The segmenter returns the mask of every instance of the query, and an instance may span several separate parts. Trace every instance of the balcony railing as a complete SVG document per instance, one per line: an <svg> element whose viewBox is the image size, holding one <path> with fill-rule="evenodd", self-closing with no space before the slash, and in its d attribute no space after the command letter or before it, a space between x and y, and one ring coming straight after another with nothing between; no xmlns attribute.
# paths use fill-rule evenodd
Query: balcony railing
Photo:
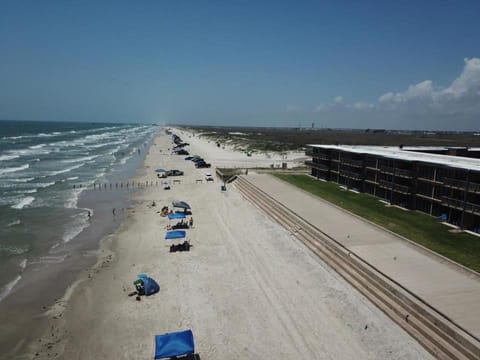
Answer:
<svg viewBox="0 0 480 360"><path fill-rule="evenodd" d="M318 154L313 154L313 158L316 159L325 160L329 160L329 156L328 158L327 154L320 153Z"/></svg>
<svg viewBox="0 0 480 360"><path fill-rule="evenodd" d="M412 176L411 171L403 169L395 168L395 169L392 167L381 165L379 168L381 172L383 172L389 174L394 174L395 172L395 176L409 178L413 177Z"/></svg>
<svg viewBox="0 0 480 360"><path fill-rule="evenodd" d="M305 165L313 168L325 171L328 171L329 169L330 168L326 165L321 163L318 163L310 161L305 161Z"/></svg>
<svg viewBox="0 0 480 360"><path fill-rule="evenodd" d="M463 210L465 205L465 211L474 214L480 214L480 206L469 202L464 203L464 201L463 200L451 198L445 196L443 197L442 198L442 205L455 208L459 210Z"/></svg>
<svg viewBox="0 0 480 360"><path fill-rule="evenodd" d="M361 175L357 173L345 170L340 170L340 176L342 176L350 179L357 180L361 180Z"/></svg>
<svg viewBox="0 0 480 360"><path fill-rule="evenodd" d="M384 180L379 180L379 186L397 192L405 194L410 194L410 188L407 186L402 185L394 183Z"/></svg>
<svg viewBox="0 0 480 360"><path fill-rule="evenodd" d="M411 171L403 169L396 169L395 171L395 175L400 177L411 178L412 176L412 175Z"/></svg>
<svg viewBox="0 0 480 360"><path fill-rule="evenodd" d="M363 162L358 160L350 159L341 159L341 164L353 167L357 167L359 168L363 167Z"/></svg>
<svg viewBox="0 0 480 360"><path fill-rule="evenodd" d="M458 189L463 190L467 187L467 181L456 179L448 178L444 178L446 179L443 179L444 186L445 186ZM480 193L480 184L478 183L469 182L468 185L468 190L469 192Z"/></svg>

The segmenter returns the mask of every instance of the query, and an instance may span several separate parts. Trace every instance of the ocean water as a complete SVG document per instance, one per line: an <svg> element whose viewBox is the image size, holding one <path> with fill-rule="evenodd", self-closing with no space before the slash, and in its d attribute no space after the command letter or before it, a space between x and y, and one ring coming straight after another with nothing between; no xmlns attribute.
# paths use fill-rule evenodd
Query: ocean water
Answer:
<svg viewBox="0 0 480 360"><path fill-rule="evenodd" d="M88 214L92 209L78 207L78 203L83 191L96 183L106 182L113 176L139 157L157 130L157 126L116 124L53 122L0 121L0 302L12 293L22 278L22 274L30 267L38 268L63 261L69 255L65 245L74 242L78 235L89 226Z"/></svg>

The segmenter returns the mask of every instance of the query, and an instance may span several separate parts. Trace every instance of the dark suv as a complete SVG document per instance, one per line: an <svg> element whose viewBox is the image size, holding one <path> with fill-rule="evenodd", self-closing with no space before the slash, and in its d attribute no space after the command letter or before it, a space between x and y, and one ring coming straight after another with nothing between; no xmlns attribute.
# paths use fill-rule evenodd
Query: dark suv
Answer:
<svg viewBox="0 0 480 360"><path fill-rule="evenodd" d="M206 162L202 160L203 161L199 161L195 163L195 167L198 168L210 168L211 166L211 164L207 163Z"/></svg>
<svg viewBox="0 0 480 360"><path fill-rule="evenodd" d="M184 172L179 170L175 170L177 169L173 170L170 170L165 173L167 177L168 176L179 176L184 175Z"/></svg>

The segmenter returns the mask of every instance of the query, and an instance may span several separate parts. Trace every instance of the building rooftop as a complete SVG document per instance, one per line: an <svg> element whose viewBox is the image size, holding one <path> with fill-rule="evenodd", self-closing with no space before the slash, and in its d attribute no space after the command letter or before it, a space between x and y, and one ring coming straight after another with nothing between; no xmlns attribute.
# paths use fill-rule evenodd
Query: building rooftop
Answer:
<svg viewBox="0 0 480 360"><path fill-rule="evenodd" d="M480 159L476 158L463 157L447 155L416 152L423 150L448 149L445 147L404 147L402 148L390 146L373 146L351 145L321 145L309 144L308 146L313 147L336 150L356 153L361 154L368 154L402 160L405 161L430 163L439 165L478 171L480 171Z"/></svg>

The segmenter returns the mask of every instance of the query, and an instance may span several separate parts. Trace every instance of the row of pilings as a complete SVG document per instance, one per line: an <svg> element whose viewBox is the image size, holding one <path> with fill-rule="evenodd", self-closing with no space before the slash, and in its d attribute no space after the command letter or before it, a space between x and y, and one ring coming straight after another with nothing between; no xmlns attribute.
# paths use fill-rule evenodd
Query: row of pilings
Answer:
<svg viewBox="0 0 480 360"><path fill-rule="evenodd" d="M99 183L95 183L86 185L82 184L74 184L72 189L87 189L95 191L120 190L138 189L142 188L158 186L162 184L157 181L151 181L137 182L133 181L119 182Z"/></svg>

